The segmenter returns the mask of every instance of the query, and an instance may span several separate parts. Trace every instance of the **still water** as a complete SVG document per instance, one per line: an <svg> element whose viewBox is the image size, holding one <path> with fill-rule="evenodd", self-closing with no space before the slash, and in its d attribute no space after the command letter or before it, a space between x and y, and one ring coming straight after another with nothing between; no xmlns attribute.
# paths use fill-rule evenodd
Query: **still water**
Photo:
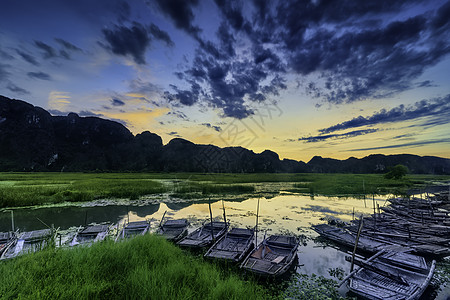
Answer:
<svg viewBox="0 0 450 300"><path fill-rule="evenodd" d="M362 214L373 214L373 206L386 206L386 196L377 196L373 199L342 198L317 196L313 197L297 194L284 193L269 199L263 198L249 198L237 201L216 201L211 203L214 220L223 220L223 205L225 206L226 216L232 227L255 227L257 206L259 201L258 241L262 241L264 234L289 233L303 236L303 242L299 249L299 265L296 271L303 274L317 274L330 278L329 269L340 268L349 273L350 264L345 259L346 253L315 239L319 235L311 229L311 225L323 223L330 218L350 221L353 217L357 218ZM81 225L93 223L100 223L121 224L127 220L133 221L150 220L153 228L156 228L165 212L165 219L176 218L186 218L191 222L190 231L194 229L210 218L208 203L192 201L174 201L164 196L149 203L138 205L104 205L100 206L96 203L79 206L70 206L14 209L14 226L22 231L26 231L45 228L44 223L67 232L73 231ZM8 231L11 227L11 215L9 211L1 211L0 216L0 231ZM450 295L450 286L442 287L435 299L441 300ZM340 291L343 295L347 292L345 284ZM436 292L428 291L427 299Z"/></svg>

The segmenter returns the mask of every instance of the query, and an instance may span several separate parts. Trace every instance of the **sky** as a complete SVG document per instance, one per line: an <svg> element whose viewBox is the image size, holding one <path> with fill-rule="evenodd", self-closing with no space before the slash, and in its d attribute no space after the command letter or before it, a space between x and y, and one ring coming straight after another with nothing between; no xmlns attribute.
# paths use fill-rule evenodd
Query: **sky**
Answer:
<svg viewBox="0 0 450 300"><path fill-rule="evenodd" d="M281 158L309 161L315 155L340 159L378 154L411 154L450 157L450 1L379 0L357 1L344 0L282 1L255 0L249 1L199 0L76 0L2 0L0 12L0 95L23 100L47 110L53 115L66 115L71 111L83 116L95 116L120 122L134 134L149 131L160 135L165 143L178 137L202 144L213 144L221 147L242 146L259 153L267 149L277 152Z"/></svg>

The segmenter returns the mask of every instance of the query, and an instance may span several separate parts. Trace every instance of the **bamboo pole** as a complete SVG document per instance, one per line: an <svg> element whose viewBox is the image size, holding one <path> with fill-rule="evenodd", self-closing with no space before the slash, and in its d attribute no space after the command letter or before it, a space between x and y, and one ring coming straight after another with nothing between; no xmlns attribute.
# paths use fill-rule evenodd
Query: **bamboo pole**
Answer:
<svg viewBox="0 0 450 300"><path fill-rule="evenodd" d="M212 212L211 205L210 196L208 199L209 208L210 218L211 233L212 239L213 242L215 240L214 236L213 227L213 221Z"/></svg>
<svg viewBox="0 0 450 300"><path fill-rule="evenodd" d="M364 200L365 208L367 208L366 201L365 186L364 179L363 181L363 186Z"/></svg>
<svg viewBox="0 0 450 300"><path fill-rule="evenodd" d="M162 223L164 218L167 211L168 210L166 210L163 215L161 219L160 223L158 227L162 228Z"/></svg>
<svg viewBox="0 0 450 300"><path fill-rule="evenodd" d="M255 247L257 247L258 243L257 243L258 227L258 220L259 210L259 206L260 198L258 198L257 207L256 221L255 230Z"/></svg>
<svg viewBox="0 0 450 300"><path fill-rule="evenodd" d="M223 211L223 216L225 224L227 223L226 214L224 203L223 199L222 201Z"/></svg>
<svg viewBox="0 0 450 300"><path fill-rule="evenodd" d="M351 271L353 271L354 264L354 260L357 247L359 240L360 234L362 230L363 224L363 216L361 216L360 221L360 222L357 234L353 251L352 256L351 267Z"/></svg>
<svg viewBox="0 0 450 300"><path fill-rule="evenodd" d="M11 211L11 217L12 231L13 233L15 231L14 224L14 214L12 209Z"/></svg>

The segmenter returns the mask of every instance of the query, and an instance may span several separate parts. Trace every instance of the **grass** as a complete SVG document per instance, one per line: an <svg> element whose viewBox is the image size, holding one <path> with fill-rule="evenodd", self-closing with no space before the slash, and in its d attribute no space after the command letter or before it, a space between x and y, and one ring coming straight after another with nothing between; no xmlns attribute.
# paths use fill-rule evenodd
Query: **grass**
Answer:
<svg viewBox="0 0 450 300"><path fill-rule="evenodd" d="M265 299L270 298L265 289L253 281L244 281L235 274L225 272L216 266L208 263L197 257L187 255L180 249L155 235L147 235L119 243L108 241L96 244L89 248L61 249L51 249L28 255L0 263L0 294L2 298L41 299L159 299Z"/></svg>
<svg viewBox="0 0 450 300"><path fill-rule="evenodd" d="M402 179L385 179L382 174L274 174L270 173L254 174L212 174L190 173L0 173L0 208L27 206L68 202L84 202L98 199L113 198L137 199L141 196L164 193L168 193L174 197L186 199L197 199L214 194L229 195L263 193L277 193L282 190L287 191L313 194L345 196L368 194L403 194L408 188L422 186L431 182L449 180L450 176L416 175L409 175ZM257 190L253 184L257 183L272 190ZM283 183L274 189L265 183Z"/></svg>

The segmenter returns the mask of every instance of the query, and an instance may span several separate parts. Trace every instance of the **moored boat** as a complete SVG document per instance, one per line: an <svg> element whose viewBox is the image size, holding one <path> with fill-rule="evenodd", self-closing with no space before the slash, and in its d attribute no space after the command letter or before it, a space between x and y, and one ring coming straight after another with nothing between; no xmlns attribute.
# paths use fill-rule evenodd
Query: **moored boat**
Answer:
<svg viewBox="0 0 450 300"><path fill-rule="evenodd" d="M297 257L297 250L299 245L299 241L295 236L277 235L273 235L263 240L262 243L247 256L241 266L244 269L263 276L273 276L277 277L282 275L287 272L294 262Z"/></svg>
<svg viewBox="0 0 450 300"><path fill-rule="evenodd" d="M116 242L119 239L123 239L133 237L137 235L143 235L148 232L148 231L150 227L150 223L147 221L136 221L132 222L129 222L125 224L119 233L116 238Z"/></svg>
<svg viewBox="0 0 450 300"><path fill-rule="evenodd" d="M213 221L205 224L176 243L180 246L191 248L198 249L210 246L225 234L228 228L228 223L224 222Z"/></svg>
<svg viewBox="0 0 450 300"><path fill-rule="evenodd" d="M351 273L348 278L348 286L351 291L360 296L369 299L374 299L379 300L383 299L408 300L418 300L431 281L435 268L435 263L434 259L431 263L426 263L424 258L411 254L399 252L382 250L367 260L354 262L362 267Z"/></svg>
<svg viewBox="0 0 450 300"><path fill-rule="evenodd" d="M233 228L228 232L220 239L209 249L205 255L205 257L210 258L221 259L226 261L237 262L241 261L247 253L254 248L253 238L254 240L254 229L237 228Z"/></svg>
<svg viewBox="0 0 450 300"><path fill-rule="evenodd" d="M0 232L0 255L7 249L9 245L13 243L16 237L15 232Z"/></svg>
<svg viewBox="0 0 450 300"><path fill-rule="evenodd" d="M187 228L189 224L188 220L186 219L171 219L173 220L168 220L161 225L156 232L157 234L161 235L166 239L170 241L177 242L181 239L187 235Z"/></svg>
<svg viewBox="0 0 450 300"><path fill-rule="evenodd" d="M356 240L356 234L353 233L345 229L339 228L325 224L312 225L313 230L314 230L322 236L335 242L342 245L349 247L354 247ZM372 238L364 236L360 236L357 246L360 251L370 252L373 253L379 251L387 246L392 244Z"/></svg>
<svg viewBox="0 0 450 300"><path fill-rule="evenodd" d="M2 254L1 259L7 259L16 257L24 254L38 251L42 249L47 245L49 240L51 239L55 232L50 229L41 229L43 230L38 230L26 232L21 233L13 242L9 244Z"/></svg>
<svg viewBox="0 0 450 300"><path fill-rule="evenodd" d="M108 234L109 232L110 226L108 225L90 225L92 226L87 226L83 227L77 232L72 240L69 245L71 246L82 245L90 245L93 243L104 240Z"/></svg>

